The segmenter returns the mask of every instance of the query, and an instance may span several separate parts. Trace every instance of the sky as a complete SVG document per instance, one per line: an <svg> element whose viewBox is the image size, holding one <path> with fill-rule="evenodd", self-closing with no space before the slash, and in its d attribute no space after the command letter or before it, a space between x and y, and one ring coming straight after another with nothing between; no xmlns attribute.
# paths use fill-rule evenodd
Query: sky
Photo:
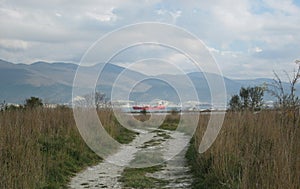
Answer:
<svg viewBox="0 0 300 189"><path fill-rule="evenodd" d="M96 0L78 0L74 1L68 0L0 0L0 59L16 63L24 63L28 64L37 61L59 62L57 61L79 63L86 51L100 38L111 32L128 25L144 22L158 22L178 26L198 37L205 45L216 61L222 73L229 78L240 79L264 77L273 77L273 71L280 72L284 70L291 71L295 68L295 60L300 58L300 0L213 0L209 1L201 0L194 1L184 0ZM191 72L192 68L182 56L174 51L146 46L129 50L120 54L115 63L123 66L131 63L133 54L139 54L134 60L140 60L135 69L146 70L154 74L158 65L162 65L166 71L170 62ZM170 40L176 40L186 44L186 38L169 35ZM137 33L122 36L127 39L136 38ZM156 63L148 70L151 60ZM119 43L117 39L110 43ZM144 35L141 31L138 35ZM107 45L103 49L108 49Z"/></svg>

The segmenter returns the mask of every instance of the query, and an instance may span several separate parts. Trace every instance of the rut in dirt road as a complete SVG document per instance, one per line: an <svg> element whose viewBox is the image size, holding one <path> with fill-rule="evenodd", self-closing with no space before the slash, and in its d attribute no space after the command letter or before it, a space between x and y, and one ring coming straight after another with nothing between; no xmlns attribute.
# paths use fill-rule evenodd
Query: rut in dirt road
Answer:
<svg viewBox="0 0 300 189"><path fill-rule="evenodd" d="M139 131L140 134L128 145L119 150L116 154L110 156L104 161L95 166L87 168L87 169L79 173L71 179L69 186L71 188L125 188L124 183L120 181L125 167L135 165L136 162L142 162L138 157L142 157L142 161L148 160L147 156L150 152L149 160L153 161L153 157L157 157L157 163L161 163L162 161L170 159L169 161L164 162L162 168L156 172L148 173L145 174L146 177L157 179L157 182L162 181L165 185L158 185L153 188L190 188L192 181L192 176L186 162L185 155L190 138L183 133L175 131L169 131L158 129L151 131ZM175 152L179 149L183 149L179 154ZM110 162L118 162L119 166ZM131 189L136 187L127 187ZM176 157L173 157L176 153ZM154 162L150 162L150 164Z"/></svg>

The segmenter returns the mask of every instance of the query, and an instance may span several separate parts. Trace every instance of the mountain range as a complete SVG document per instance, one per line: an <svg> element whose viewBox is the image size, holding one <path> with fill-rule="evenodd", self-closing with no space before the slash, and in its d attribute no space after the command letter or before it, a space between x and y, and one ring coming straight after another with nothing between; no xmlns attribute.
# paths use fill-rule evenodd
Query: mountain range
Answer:
<svg viewBox="0 0 300 189"><path fill-rule="evenodd" d="M164 74L150 77L139 72L131 70L125 70L125 68L112 64L106 64L97 82L96 90L106 94L107 98L111 96L112 86L117 93L113 95L115 99L122 100L126 100L127 91L130 90L129 99L138 102L149 102L155 99L161 99L174 102L178 102L183 99L188 100L195 100L191 94L191 87L194 86L197 92L200 102L210 102L210 92L206 77L223 77L225 83L227 94L227 98L230 98L233 94L237 94L242 86L252 86L261 85L265 83L272 83L273 80L268 78L261 78L245 80L236 80L210 73L195 72L184 75L180 75ZM0 102L4 101L11 103L23 103L25 99L34 96L42 98L45 103L70 103L72 100L72 89L74 77L78 66L77 64L60 62L53 63L43 62L37 62L30 64L17 64L0 60ZM83 68L83 76L87 78L95 75L101 64L97 64L92 66L87 66ZM264 100L272 100L271 96L267 94ZM187 82L189 78L192 84ZM179 96L176 92L181 91ZM132 86L133 82L136 85Z"/></svg>

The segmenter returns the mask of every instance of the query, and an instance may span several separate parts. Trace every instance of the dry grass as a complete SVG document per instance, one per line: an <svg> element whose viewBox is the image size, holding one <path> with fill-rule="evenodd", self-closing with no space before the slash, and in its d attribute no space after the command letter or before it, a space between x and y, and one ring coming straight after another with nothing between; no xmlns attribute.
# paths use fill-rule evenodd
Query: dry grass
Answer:
<svg viewBox="0 0 300 189"><path fill-rule="evenodd" d="M201 115L198 129L188 155L194 171L197 176L194 184L194 188L300 188L300 130L299 119L295 128L292 119L274 111L263 111L257 114L251 112L227 113L223 127L212 147L203 154L194 153L198 147L208 120L209 115ZM100 158L90 151L79 135L73 117L72 110L63 108L45 109L21 110L0 112L0 188L55 188L64 187L70 176L84 167L99 162ZM134 134L120 128L111 111L101 111L99 116L107 131L115 138L124 143L132 140Z"/></svg>
<svg viewBox="0 0 300 189"><path fill-rule="evenodd" d="M79 134L74 121L72 110L67 108L46 109L40 108L27 110L26 109L10 111L0 112L0 188L56 188L65 187L71 175L85 167L100 161L100 158L91 151L86 145ZM116 122L112 122L112 113L108 111L99 112L100 117L105 123L106 128L113 137L117 137L123 132L127 133ZM121 136L120 141L127 142L131 140L134 134L128 133L125 138Z"/></svg>
<svg viewBox="0 0 300 189"><path fill-rule="evenodd" d="M196 175L195 188L284 188L295 189L300 187L300 129L299 120L297 120L297 126L293 127L293 121L287 117L283 117L280 112L272 111L263 111L256 114L249 112L233 112L227 113L222 129L213 145L208 151L203 154L195 153L195 149L197 149L206 127L209 115L201 115L199 125L193 142L194 146L191 147L188 154L191 164L195 165L194 170Z"/></svg>

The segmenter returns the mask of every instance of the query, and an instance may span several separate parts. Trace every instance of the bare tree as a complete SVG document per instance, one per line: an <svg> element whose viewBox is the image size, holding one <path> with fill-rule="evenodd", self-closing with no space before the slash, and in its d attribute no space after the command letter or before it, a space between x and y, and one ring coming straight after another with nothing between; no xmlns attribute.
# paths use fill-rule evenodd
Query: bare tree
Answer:
<svg viewBox="0 0 300 189"><path fill-rule="evenodd" d="M1 104L0 102L0 111L3 111L7 109L7 105L5 101L4 100Z"/></svg>
<svg viewBox="0 0 300 189"><path fill-rule="evenodd" d="M95 95L95 102L96 108L97 110L102 107L105 107L106 103L106 98L105 100L106 95L104 93L96 92Z"/></svg>
<svg viewBox="0 0 300 189"><path fill-rule="evenodd" d="M297 106L298 103L299 105L299 100L297 96L295 94L296 89L296 85L300 77L300 64L299 66L300 61L298 60L296 61L297 67L297 69L295 69L293 74L292 79L285 70L285 73L289 81L289 88L287 89L285 89L284 84L281 79L275 71L274 74L275 78L273 79L273 83L269 84L268 87L268 93L269 91L271 95L277 98L277 106L280 108L289 108Z"/></svg>
<svg viewBox="0 0 300 189"><path fill-rule="evenodd" d="M295 93L296 89L296 84L298 83L300 76L300 61L296 59L295 63L297 64L297 68L295 69L294 70L292 77L290 77L288 73L284 71L288 80L288 88L286 89L283 82L277 73L275 71L274 74L275 78L273 79L273 83L269 84L268 85L268 92L277 99L276 105L279 109L283 110L284 115L288 115L286 114L292 115L292 119L295 126L300 103L299 99L296 95Z"/></svg>
<svg viewBox="0 0 300 189"><path fill-rule="evenodd" d="M101 107L105 107L106 102L106 98L105 100L106 95L102 93L98 92L93 93L95 94L87 94L83 96L83 100L82 100L81 104L85 106L83 107L90 107L88 108L95 107L96 107L97 110L101 108Z"/></svg>

